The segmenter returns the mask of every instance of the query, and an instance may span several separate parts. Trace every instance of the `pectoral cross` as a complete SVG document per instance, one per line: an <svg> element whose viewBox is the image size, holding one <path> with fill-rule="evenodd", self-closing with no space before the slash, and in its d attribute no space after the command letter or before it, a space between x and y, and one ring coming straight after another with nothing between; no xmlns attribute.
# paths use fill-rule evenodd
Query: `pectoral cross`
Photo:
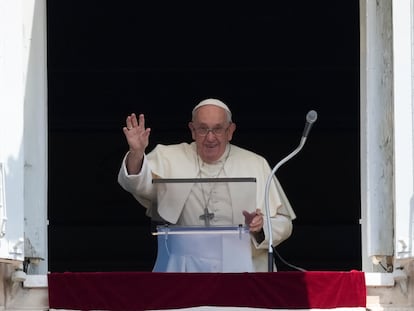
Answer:
<svg viewBox="0 0 414 311"><path fill-rule="evenodd" d="M210 213L207 207L205 208L204 209L204 214L199 217L202 220L204 220L205 224L206 227L210 226L210 220L214 218L214 213Z"/></svg>

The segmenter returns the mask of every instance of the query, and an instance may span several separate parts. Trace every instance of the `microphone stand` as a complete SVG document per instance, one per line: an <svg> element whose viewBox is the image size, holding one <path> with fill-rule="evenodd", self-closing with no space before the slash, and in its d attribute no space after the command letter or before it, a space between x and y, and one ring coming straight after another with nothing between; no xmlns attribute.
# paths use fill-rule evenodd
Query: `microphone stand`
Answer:
<svg viewBox="0 0 414 311"><path fill-rule="evenodd" d="M273 169L267 180L265 191L265 204L267 224L269 233L269 237L268 258L268 272L273 272L273 252L272 243L273 239L272 235L270 211L269 206L269 192L270 186L273 176L280 167L285 163L296 155L302 148L306 141L306 137L302 137L302 138L298 147L286 157L279 162L277 164Z"/></svg>
<svg viewBox="0 0 414 311"><path fill-rule="evenodd" d="M268 239L269 243L268 250L268 272L273 272L273 253L272 242L273 244L272 229L270 212L269 203L269 191L271 182L277 170L284 164L296 155L302 148L306 142L307 136L314 121L316 121L317 115L315 111L310 111L307 115L307 122L305 126L304 132L301 139L298 147L291 153L276 164L268 178L266 183L265 194L265 201L266 217L268 229L268 234L269 238Z"/></svg>

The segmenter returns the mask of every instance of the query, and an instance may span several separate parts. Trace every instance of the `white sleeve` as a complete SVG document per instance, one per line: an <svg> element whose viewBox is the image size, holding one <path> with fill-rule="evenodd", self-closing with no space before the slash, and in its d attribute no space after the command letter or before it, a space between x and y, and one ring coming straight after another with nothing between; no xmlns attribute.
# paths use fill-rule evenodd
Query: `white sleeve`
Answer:
<svg viewBox="0 0 414 311"><path fill-rule="evenodd" d="M124 158L120 169L118 175L118 182L122 188L131 193L137 200L140 204L147 208L151 208L153 200L156 200L156 191L154 186L152 182L152 173L145 154L144 157L141 170L139 174L128 174L126 166L126 161L127 153Z"/></svg>

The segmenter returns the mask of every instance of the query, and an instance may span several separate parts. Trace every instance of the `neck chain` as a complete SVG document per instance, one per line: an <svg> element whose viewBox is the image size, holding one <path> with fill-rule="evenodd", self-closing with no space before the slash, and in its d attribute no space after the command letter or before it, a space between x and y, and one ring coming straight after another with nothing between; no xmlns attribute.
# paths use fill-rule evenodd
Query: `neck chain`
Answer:
<svg viewBox="0 0 414 311"><path fill-rule="evenodd" d="M204 190L203 183L200 183L201 190L205 206L204 207L204 211L205 209L208 213L208 208L211 197L212 192L214 189L216 185L216 183L212 184L208 193L207 198ZM219 177L219 176L223 170L228 158L229 158L230 153L231 149L231 145L229 143L227 153L219 170L215 176L212 178L216 178ZM199 155L197 155L197 163L199 171L198 173L198 177L202 179L202 171L200 162Z"/></svg>

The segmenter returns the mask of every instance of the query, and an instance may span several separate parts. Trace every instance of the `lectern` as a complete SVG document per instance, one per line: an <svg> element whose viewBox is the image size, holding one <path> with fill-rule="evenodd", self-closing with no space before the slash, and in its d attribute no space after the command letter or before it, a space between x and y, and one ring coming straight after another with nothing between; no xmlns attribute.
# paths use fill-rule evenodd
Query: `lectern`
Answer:
<svg viewBox="0 0 414 311"><path fill-rule="evenodd" d="M204 226L197 225L193 226L159 225L153 234L158 236L158 253L153 272L253 272L251 241L249 230L244 224L243 210L255 211L256 206L256 178L193 178L183 179L154 179L153 183L157 186L158 203L157 210L160 216L173 214L173 211L180 211L184 203L192 191L199 193L208 189L208 197L206 205L199 206L195 204L194 211L199 214ZM217 225L215 221L215 215L209 207L208 202L221 200L224 192L229 196L226 200L231 203L232 224ZM221 196L215 197L216 193L215 189L228 189L221 192Z"/></svg>
<svg viewBox="0 0 414 311"><path fill-rule="evenodd" d="M169 226L158 226L157 230L154 234L158 236L158 252L156 261L153 271L156 272L253 272L250 236L248 228L240 225L241 226L217 227L191 227Z"/></svg>

